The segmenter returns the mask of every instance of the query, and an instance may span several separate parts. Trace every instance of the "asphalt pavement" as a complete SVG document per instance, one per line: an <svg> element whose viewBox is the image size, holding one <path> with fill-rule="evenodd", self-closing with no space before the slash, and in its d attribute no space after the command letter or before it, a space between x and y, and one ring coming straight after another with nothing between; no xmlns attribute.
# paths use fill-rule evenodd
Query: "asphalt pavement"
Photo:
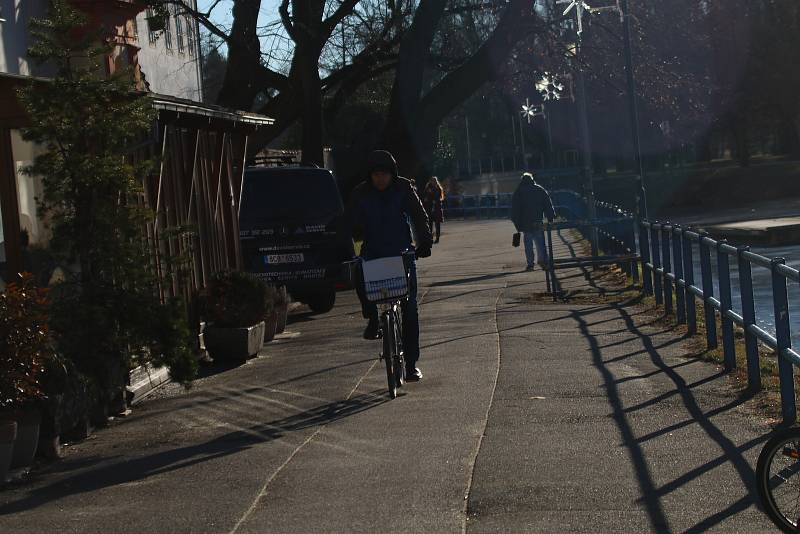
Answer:
<svg viewBox="0 0 800 534"><path fill-rule="evenodd" d="M647 321L637 308L608 304L555 304L541 295L546 289L542 271L525 272L522 250L510 248L512 227L507 221L448 222L432 257L420 262L422 382L407 385L395 401L388 399L378 343L359 339L364 325L354 294L341 293L334 311L320 316L297 313L286 334L266 345L259 357L233 369L207 371L189 392L171 384L89 439L67 447L65 460L37 470L28 479L0 492L0 533L90 532L251 533L316 532L605 532L682 531L765 532L772 527L754 503L753 465L769 429L762 420L744 412L717 367L684 356L687 347L673 333ZM582 288L590 285L580 270L559 272L564 288ZM577 248L566 235L556 245L562 256Z"/></svg>

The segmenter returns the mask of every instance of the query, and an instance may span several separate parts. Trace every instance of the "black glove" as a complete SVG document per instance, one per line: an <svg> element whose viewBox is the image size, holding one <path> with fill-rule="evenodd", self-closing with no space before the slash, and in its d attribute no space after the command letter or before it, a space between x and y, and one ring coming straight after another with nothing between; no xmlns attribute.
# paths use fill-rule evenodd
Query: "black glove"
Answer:
<svg viewBox="0 0 800 534"><path fill-rule="evenodd" d="M426 258L431 256L431 247L429 246L421 246L416 249L416 257L419 258Z"/></svg>

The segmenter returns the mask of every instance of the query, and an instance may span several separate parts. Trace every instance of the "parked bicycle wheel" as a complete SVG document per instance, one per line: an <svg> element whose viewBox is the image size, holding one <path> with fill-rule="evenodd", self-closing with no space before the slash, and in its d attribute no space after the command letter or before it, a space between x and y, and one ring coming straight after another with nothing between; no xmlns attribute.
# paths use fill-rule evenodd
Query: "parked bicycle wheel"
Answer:
<svg viewBox="0 0 800 534"><path fill-rule="evenodd" d="M383 315L382 320L383 342L383 357L385 362L389 395L392 400L397 397L397 383L394 368L394 350L395 346L394 337L394 329L389 318L390 314L388 313Z"/></svg>
<svg viewBox="0 0 800 534"><path fill-rule="evenodd" d="M767 514L778 527L785 532L799 532L800 516L800 428L792 428L772 437L763 447L758 460L756 472L757 486L763 507Z"/></svg>

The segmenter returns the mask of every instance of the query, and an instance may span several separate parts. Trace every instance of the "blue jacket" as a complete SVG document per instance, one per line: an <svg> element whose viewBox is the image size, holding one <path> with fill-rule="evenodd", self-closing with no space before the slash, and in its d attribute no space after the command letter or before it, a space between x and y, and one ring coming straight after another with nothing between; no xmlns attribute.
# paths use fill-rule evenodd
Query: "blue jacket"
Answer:
<svg viewBox="0 0 800 534"><path fill-rule="evenodd" d="M363 237L362 256L366 259L374 259L384 257L397 256L412 246L412 226L418 249L430 249L433 239L429 228L427 215L411 181L401 177L395 176L389 188L384 191L379 191L373 187L370 181L361 182L353 191L347 208L346 217L351 233Z"/></svg>
<svg viewBox="0 0 800 534"><path fill-rule="evenodd" d="M531 232L541 230L543 216L552 221L555 217L555 213L549 193L528 176L524 175L512 198L511 218L517 230L521 232Z"/></svg>

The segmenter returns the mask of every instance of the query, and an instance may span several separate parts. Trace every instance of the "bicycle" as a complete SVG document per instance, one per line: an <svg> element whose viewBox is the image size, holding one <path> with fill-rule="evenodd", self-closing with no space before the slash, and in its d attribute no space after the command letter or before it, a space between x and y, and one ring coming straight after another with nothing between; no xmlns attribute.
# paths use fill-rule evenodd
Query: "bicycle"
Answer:
<svg viewBox="0 0 800 534"><path fill-rule="evenodd" d="M391 399L396 398L398 389L404 385L406 368L403 347L402 308L408 298L409 285L408 280L409 276L408 263L415 258L415 250L407 250L400 256L368 260L358 259L354 262L360 270L359 282L363 284L364 296L369 302L378 305L382 346L379 358L385 362L389 395Z"/></svg>
<svg viewBox="0 0 800 534"><path fill-rule="evenodd" d="M800 428L795 427L784 430L768 440L760 452L756 469L756 479L757 489L765 512L776 525L784 532L800 532Z"/></svg>

